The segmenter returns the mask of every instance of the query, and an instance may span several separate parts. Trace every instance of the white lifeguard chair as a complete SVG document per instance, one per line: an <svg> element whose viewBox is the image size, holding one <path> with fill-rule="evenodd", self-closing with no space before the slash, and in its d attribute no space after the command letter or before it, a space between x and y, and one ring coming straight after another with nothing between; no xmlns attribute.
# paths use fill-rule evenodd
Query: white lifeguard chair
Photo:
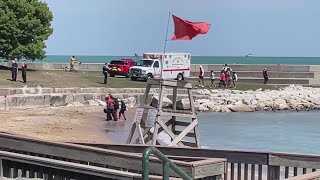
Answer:
<svg viewBox="0 0 320 180"><path fill-rule="evenodd" d="M192 85L190 82L184 81L161 79L154 79L152 78L147 81L147 86L143 100L136 112L135 118L127 140L127 144L143 144L158 145L187 147L195 147L200 148L198 124L197 115L194 106L194 100L192 94ZM190 110L177 110L177 97L178 89L185 89L188 95L190 106ZM152 86L160 86L158 105L157 107L149 106L148 101L149 93ZM173 88L173 104L171 108L163 108L164 89ZM170 143L166 144L159 139L159 133L165 132L171 139Z"/></svg>

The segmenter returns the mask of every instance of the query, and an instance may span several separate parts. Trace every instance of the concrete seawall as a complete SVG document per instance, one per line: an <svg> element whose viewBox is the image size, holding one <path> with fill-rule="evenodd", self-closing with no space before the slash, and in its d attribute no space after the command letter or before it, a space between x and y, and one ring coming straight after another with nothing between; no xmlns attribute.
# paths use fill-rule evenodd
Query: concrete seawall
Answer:
<svg viewBox="0 0 320 180"><path fill-rule="evenodd" d="M134 104L139 105L142 100L145 90L144 88L124 88L120 89L114 88L42 88L42 94L26 94L22 88L0 88L0 110L19 109L26 109L48 107L53 107L66 106L67 104L75 102L84 103L89 100L99 100L104 101L107 94L111 94L120 99L125 99L130 97L134 97L136 103ZM159 89L155 88L151 89L149 99L150 103L153 94L158 94ZM178 100L186 97L186 91L182 90L178 90L179 96ZM206 97L200 94L199 95L195 89L194 94L195 99L206 98ZM165 93L171 99L172 90L166 90Z"/></svg>

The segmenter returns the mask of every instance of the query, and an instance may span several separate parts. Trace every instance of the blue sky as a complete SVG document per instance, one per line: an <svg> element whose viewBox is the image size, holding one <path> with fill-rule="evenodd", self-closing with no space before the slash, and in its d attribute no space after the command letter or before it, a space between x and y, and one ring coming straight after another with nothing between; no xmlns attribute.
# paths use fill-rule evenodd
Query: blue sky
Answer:
<svg viewBox="0 0 320 180"><path fill-rule="evenodd" d="M48 4L54 15L53 27L54 33L47 42L47 55L132 55L136 53L140 54L144 52L162 52L163 50L168 14L169 10L174 14L182 18L192 21L205 21L211 23L211 29L208 34L198 36L191 41L169 41L167 45L167 51L174 52L189 52L195 55L234 56L242 56L249 53L259 56L320 56L320 25L319 21L320 13L320 0L314 0L188 0L45 0ZM169 33L170 39L173 32L173 25L172 18L170 18Z"/></svg>

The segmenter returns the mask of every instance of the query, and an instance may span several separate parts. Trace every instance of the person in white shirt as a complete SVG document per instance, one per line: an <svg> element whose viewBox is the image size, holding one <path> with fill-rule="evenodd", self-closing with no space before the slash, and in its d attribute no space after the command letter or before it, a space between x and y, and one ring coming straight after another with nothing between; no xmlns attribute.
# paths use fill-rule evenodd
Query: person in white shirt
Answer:
<svg viewBox="0 0 320 180"><path fill-rule="evenodd" d="M232 80L234 89L235 87L236 89L236 82L238 79L237 75L235 71L233 71Z"/></svg>
<svg viewBox="0 0 320 180"><path fill-rule="evenodd" d="M198 81L201 87L204 87L204 70L202 66L200 64L199 69L199 76Z"/></svg>
<svg viewBox="0 0 320 180"><path fill-rule="evenodd" d="M215 87L217 86L214 84L215 78L215 74L212 70L210 76L211 83L211 86L210 87L216 86Z"/></svg>
<svg viewBox="0 0 320 180"><path fill-rule="evenodd" d="M222 70L226 72L229 67L228 64L225 64L222 69Z"/></svg>

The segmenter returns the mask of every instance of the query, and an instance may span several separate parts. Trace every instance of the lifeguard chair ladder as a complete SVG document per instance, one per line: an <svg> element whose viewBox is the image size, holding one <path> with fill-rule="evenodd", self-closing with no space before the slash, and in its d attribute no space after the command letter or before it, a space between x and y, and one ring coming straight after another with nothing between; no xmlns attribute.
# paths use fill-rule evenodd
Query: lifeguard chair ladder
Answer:
<svg viewBox="0 0 320 180"><path fill-rule="evenodd" d="M195 111L193 98L192 91L192 85L190 82L173 80L159 79L150 78L147 82L146 90L142 101L137 111L136 116L127 140L127 144L139 144L162 145L185 147L186 146L191 147L195 147L200 148L198 124L197 115ZM177 97L178 89L185 89L187 92L190 104L190 110L177 110ZM157 107L153 107L148 105L148 99L150 91L152 86L160 86L158 105ZM173 104L171 108L162 108L163 104L164 90L167 88L173 88ZM159 140L159 134L163 131L170 136L171 140L170 144L165 144ZM140 115L137 114L140 109Z"/></svg>

